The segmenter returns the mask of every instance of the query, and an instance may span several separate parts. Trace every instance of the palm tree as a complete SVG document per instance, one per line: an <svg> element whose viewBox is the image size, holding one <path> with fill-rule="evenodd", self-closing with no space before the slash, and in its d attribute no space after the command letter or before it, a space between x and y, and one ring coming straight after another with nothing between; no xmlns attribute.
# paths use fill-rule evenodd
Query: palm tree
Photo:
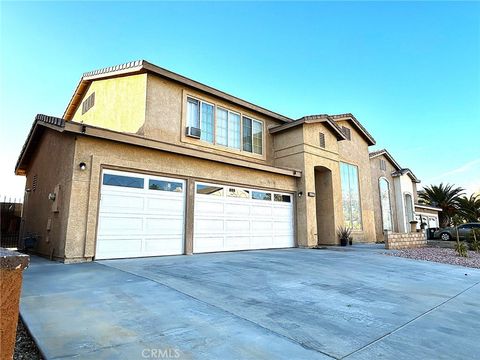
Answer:
<svg viewBox="0 0 480 360"><path fill-rule="evenodd" d="M446 227L450 225L452 217L456 214L459 208L459 197L464 194L464 189L460 187L454 187L454 185L441 183L438 186L432 185L425 187L420 191L418 193L420 198L428 205L435 206L441 208L443 211L439 213L440 227Z"/></svg>
<svg viewBox="0 0 480 360"><path fill-rule="evenodd" d="M459 207L458 214L467 222L475 222L480 221L480 195L471 194L469 198L465 196L458 199Z"/></svg>

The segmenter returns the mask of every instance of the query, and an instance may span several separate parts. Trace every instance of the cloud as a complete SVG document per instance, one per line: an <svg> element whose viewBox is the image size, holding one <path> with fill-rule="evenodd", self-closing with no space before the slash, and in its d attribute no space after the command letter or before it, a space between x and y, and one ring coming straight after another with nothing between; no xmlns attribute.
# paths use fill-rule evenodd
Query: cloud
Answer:
<svg viewBox="0 0 480 360"><path fill-rule="evenodd" d="M457 168L453 169L431 179L432 181L436 180L443 179L450 176L459 174L464 173L471 170L478 164L480 168L480 158L472 161L470 161Z"/></svg>

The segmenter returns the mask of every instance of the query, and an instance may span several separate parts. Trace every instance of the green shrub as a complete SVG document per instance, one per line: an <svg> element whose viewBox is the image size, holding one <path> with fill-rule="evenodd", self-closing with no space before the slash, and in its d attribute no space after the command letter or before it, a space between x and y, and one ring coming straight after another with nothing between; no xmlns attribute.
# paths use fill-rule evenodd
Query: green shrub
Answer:
<svg viewBox="0 0 480 360"><path fill-rule="evenodd" d="M467 237L467 241L469 249L473 251L480 252L480 230L478 229L472 229L470 233L469 233Z"/></svg>
<svg viewBox="0 0 480 360"><path fill-rule="evenodd" d="M455 250L458 254L459 256L464 257L468 257L468 250L467 245L463 242L457 242L455 245Z"/></svg>

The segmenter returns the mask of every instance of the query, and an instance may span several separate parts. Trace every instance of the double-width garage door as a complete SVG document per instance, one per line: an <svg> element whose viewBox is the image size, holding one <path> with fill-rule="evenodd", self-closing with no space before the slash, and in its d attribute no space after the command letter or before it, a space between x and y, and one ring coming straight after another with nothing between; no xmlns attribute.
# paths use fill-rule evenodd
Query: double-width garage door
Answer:
<svg viewBox="0 0 480 360"><path fill-rule="evenodd" d="M186 189L184 180L164 177L110 170L104 170L102 174L101 196L99 210L99 220L97 232L96 259L103 259L137 257L184 254L185 209ZM293 196L289 194L217 184L195 183L193 253L255 249L294 247L293 206Z"/></svg>
<svg viewBox="0 0 480 360"><path fill-rule="evenodd" d="M99 211L99 221L97 233L96 259L120 258L150 256L184 254L184 234L185 184L184 180L160 177L134 173L129 173L110 170L105 170L102 175L101 197Z"/></svg>
<svg viewBox="0 0 480 360"><path fill-rule="evenodd" d="M196 183L195 192L194 253L251 249L281 248L294 246L293 207L293 195L248 188L215 184Z"/></svg>

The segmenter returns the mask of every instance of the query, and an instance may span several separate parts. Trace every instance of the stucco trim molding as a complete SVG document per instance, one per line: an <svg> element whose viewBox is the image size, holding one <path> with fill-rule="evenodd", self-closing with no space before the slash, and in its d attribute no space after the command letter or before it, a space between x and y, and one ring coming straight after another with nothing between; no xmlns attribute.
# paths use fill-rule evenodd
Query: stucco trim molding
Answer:
<svg viewBox="0 0 480 360"><path fill-rule="evenodd" d="M16 175L24 175L28 164L28 160L27 155L34 151L35 147L39 140L44 127L48 127L60 132L67 132L83 136L90 136L107 140L159 150L197 158L207 160L273 173L295 177L302 177L302 170L282 168L256 163L223 155L213 154L189 148L184 146L171 144L146 138L136 135L123 133L65 120L60 118L48 117L44 115L37 115L18 160L15 169ZM46 118L56 120L47 123Z"/></svg>

